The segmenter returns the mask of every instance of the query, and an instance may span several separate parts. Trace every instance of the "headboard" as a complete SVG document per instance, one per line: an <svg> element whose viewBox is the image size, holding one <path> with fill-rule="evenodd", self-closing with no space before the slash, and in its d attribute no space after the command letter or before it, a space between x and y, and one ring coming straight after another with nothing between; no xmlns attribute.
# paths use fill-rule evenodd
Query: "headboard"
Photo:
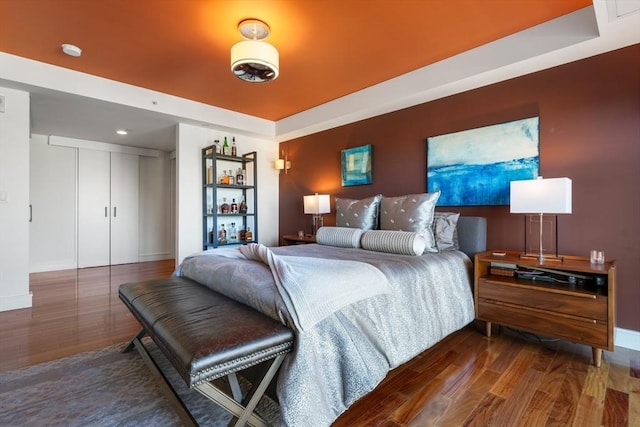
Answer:
<svg viewBox="0 0 640 427"><path fill-rule="evenodd" d="M487 221L485 217L460 216L457 223L457 229L459 246L460 250L469 256L473 260L475 254L486 250Z"/></svg>

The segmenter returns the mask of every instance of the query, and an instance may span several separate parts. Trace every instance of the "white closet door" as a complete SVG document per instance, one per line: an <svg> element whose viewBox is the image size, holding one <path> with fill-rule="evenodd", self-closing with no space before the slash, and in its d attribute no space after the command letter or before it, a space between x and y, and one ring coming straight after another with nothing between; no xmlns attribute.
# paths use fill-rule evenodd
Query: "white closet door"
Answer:
<svg viewBox="0 0 640 427"><path fill-rule="evenodd" d="M110 152L79 149L78 154L78 268L109 265L110 263Z"/></svg>
<svg viewBox="0 0 640 427"><path fill-rule="evenodd" d="M30 144L30 198L31 210L29 258L29 272L35 272L68 269L77 267L76 250L76 217L77 213L76 202L76 149L67 147L48 145L46 135L33 135Z"/></svg>
<svg viewBox="0 0 640 427"><path fill-rule="evenodd" d="M137 155L118 153L111 153L111 264L133 263L139 261L139 185L139 159Z"/></svg>

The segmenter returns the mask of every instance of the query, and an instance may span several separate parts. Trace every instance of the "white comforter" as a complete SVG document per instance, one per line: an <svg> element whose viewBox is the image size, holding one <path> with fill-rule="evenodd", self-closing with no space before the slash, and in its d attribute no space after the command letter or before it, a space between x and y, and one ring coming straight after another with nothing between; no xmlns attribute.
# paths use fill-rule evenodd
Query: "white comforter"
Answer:
<svg viewBox="0 0 640 427"><path fill-rule="evenodd" d="M272 248L273 253L279 256L311 257L364 262L379 269L387 279L390 293L369 297L343 307L308 329L299 329L280 294L269 266L261 261L246 260L237 249L214 250L186 259L176 273L186 276L279 320L294 330L296 334L294 350L287 356L280 373L277 387L284 423L289 426L328 426L356 400L375 388L390 370L407 361L448 335L470 323L474 317L471 283L471 261L461 252L454 251L417 257L385 254L357 249L337 248L312 244Z"/></svg>

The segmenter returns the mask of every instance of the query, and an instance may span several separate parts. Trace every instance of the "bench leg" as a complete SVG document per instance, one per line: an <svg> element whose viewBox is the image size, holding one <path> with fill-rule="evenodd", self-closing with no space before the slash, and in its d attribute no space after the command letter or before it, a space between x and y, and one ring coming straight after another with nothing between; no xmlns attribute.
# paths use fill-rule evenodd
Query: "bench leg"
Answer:
<svg viewBox="0 0 640 427"><path fill-rule="evenodd" d="M277 372L286 354L282 354L277 356L269 366L265 374L257 385L253 387L247 396L248 402L244 406L233 399L229 396L218 389L209 382L207 382L194 386L198 391L239 419L233 425L240 427L245 426L247 423L255 427L268 427L268 425L263 419L253 412L269 384Z"/></svg>
<svg viewBox="0 0 640 427"><path fill-rule="evenodd" d="M198 424L179 397L167 378L153 359L141 341L140 338L146 334L143 328L125 349L132 345L136 348L147 366L155 377L163 392L185 426L198 426Z"/></svg>
<svg viewBox="0 0 640 427"><path fill-rule="evenodd" d="M143 327L131 340L124 348L121 352L126 353L132 350L135 346L135 342L136 340L140 341L146 334L146 331Z"/></svg>

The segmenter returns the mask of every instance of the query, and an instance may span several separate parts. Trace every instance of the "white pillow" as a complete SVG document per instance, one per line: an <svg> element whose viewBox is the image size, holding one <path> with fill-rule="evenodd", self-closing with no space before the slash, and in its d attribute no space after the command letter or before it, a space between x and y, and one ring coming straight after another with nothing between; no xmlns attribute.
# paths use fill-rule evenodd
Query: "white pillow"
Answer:
<svg viewBox="0 0 640 427"><path fill-rule="evenodd" d="M317 232L316 237L316 241L318 244L338 247L351 248L360 248L360 243L361 237L364 231L358 228L336 227L321 227Z"/></svg>
<svg viewBox="0 0 640 427"><path fill-rule="evenodd" d="M370 230L364 232L361 238L361 245L363 249L380 252L415 256L422 255L426 247L426 241L423 235L413 232L386 230Z"/></svg>

